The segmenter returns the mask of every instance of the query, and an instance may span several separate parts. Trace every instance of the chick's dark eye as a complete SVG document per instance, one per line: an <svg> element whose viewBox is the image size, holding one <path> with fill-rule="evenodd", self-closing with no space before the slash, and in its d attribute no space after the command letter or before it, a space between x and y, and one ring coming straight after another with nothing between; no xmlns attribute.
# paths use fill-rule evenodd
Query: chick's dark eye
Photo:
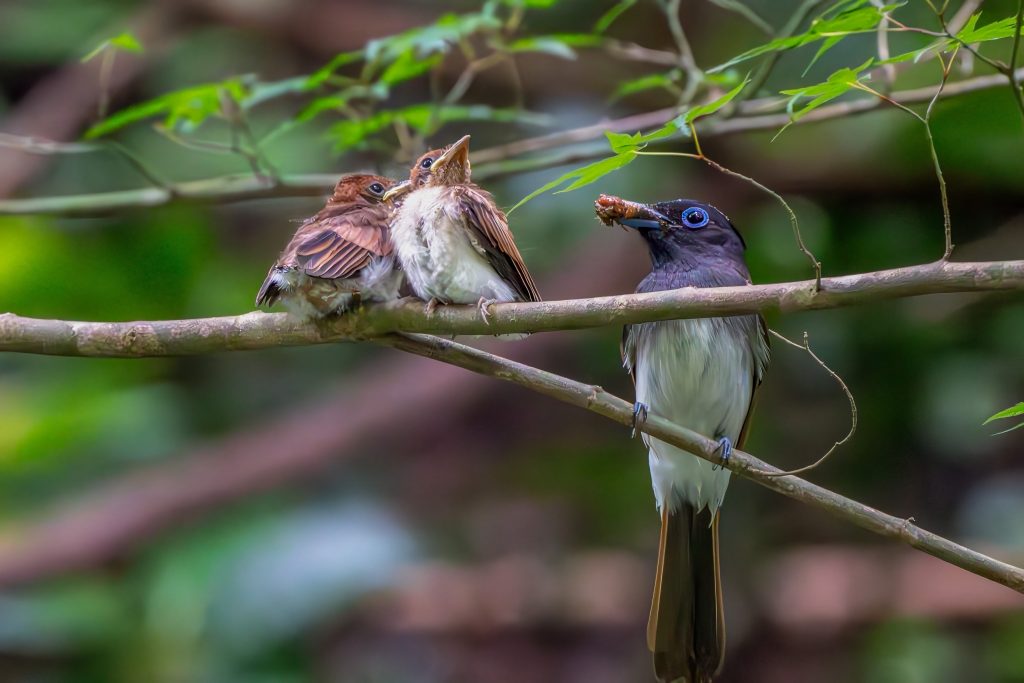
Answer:
<svg viewBox="0 0 1024 683"><path fill-rule="evenodd" d="M380 195L384 192L384 188L382 184L375 182L369 186L369 189L372 193Z"/></svg>
<svg viewBox="0 0 1024 683"><path fill-rule="evenodd" d="M690 207L682 212L682 220L685 225L690 228L701 228L707 225L709 221L709 214L704 209L697 207Z"/></svg>
<svg viewBox="0 0 1024 683"><path fill-rule="evenodd" d="M428 157L421 162L420 165L422 168L427 169L431 167L434 161L434 159Z"/></svg>

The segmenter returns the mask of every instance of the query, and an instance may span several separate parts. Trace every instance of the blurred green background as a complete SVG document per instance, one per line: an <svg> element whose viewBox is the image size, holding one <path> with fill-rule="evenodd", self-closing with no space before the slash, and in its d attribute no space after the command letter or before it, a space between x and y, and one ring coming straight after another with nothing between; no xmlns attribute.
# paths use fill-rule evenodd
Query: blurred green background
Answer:
<svg viewBox="0 0 1024 683"><path fill-rule="evenodd" d="M0 681L41 683L234 682L614 682L651 680L644 635L658 526L643 447L613 423L538 395L389 350L344 344L172 359L96 360L6 354L0 365ZM1024 600L1020 595L736 479L724 507L722 540L729 647L723 682L1024 682ZM846 379L861 411L856 437L809 477L817 483L1012 562L1024 561L1024 430L994 437L985 417L1024 398L1024 306L1019 295L935 295L849 309L771 317L770 325L794 339L807 331L815 351ZM420 0L7 1L0 4L0 132L74 141L97 118L97 69L78 60L104 39L131 29L144 45L142 54L118 54L109 83L112 110L189 85L255 72L268 81L313 72L336 54L455 12L475 11L479 3ZM318 209L316 197L269 199L221 205L180 202L97 217L0 216L0 310L27 316L83 320L171 319L247 313L268 266L300 220ZM790 201L827 276L929 262L942 255L942 213L923 129L912 117L890 109L846 119L709 139L703 147L711 157L772 187ZM646 158L577 192L539 197L512 214L512 228L546 299L630 292L646 271L645 249L633 235L599 226L591 202L600 191L643 201L687 196L711 201L743 231L756 283L810 278L780 205L748 185L687 159ZM932 125L950 192L956 260L1006 259L1024 254L1024 128L1006 87L939 102ZM656 90L609 102L619 83L659 69L583 48L575 61L539 52L517 56L525 108L551 117L551 125L450 123L429 139L439 145L470 131L477 149L674 104ZM748 450L783 468L813 461L849 428L849 406L834 382L801 351L776 344ZM0 147L0 197L38 197L143 187L146 182L115 154L34 155ZM618 329L537 335L516 343L472 343L632 397L618 358ZM336 154L320 120L280 135L263 150L281 172L402 171L403 159L378 146ZM766 40L749 22L709 2L693 2L682 13L699 64L713 65ZM248 171L245 160L185 150L139 124L115 136L175 182ZM765 92L808 84L874 53L874 34L844 40L801 79L814 48L784 54ZM526 11L523 25L533 34L587 31L614 2L564 1ZM673 43L657 6L640 1L608 33L664 51ZM570 167L503 176L486 184L503 206L510 205ZM512 107L510 73L495 68L476 79L464 101ZM299 108L287 99L252 112L251 125L262 135ZM749 1L772 26L781 26L800 2ZM935 84L939 68L931 61L901 74L898 89ZM422 79L393 90L389 107L425 101L428 86ZM1011 15L1017 3L991 0L983 7L987 20ZM906 21L935 22L924 3L909 4ZM439 72L449 87L461 69L456 57ZM1006 59L1009 45L997 44L989 53Z"/></svg>

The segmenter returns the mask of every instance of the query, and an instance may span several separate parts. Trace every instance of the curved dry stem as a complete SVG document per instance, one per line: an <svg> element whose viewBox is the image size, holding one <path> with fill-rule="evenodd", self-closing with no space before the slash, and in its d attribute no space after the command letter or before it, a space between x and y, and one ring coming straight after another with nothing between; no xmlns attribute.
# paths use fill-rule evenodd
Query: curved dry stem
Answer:
<svg viewBox="0 0 1024 683"><path fill-rule="evenodd" d="M943 60L941 54L936 55L942 67L942 77L927 105L926 111L923 116L904 104L862 83L858 83L853 86L860 90L871 94L883 101L890 104L914 117L924 126L930 156L939 187L941 204L943 215L944 241L944 251L941 260L947 262L952 253L954 246L952 242L951 215L949 204L947 186L938 155L931 126L931 118L935 103L939 100L948 80L957 51L955 49L949 60Z"/></svg>
<svg viewBox="0 0 1024 683"><path fill-rule="evenodd" d="M773 197L783 206L789 216L795 239L798 247L811 263L815 274L815 287L817 291L821 289L822 274L821 263L809 249L803 240L797 216L789 204L776 192L752 178L730 169L704 155L697 144L698 153L666 152L658 152L638 151L637 154L643 156L674 156L699 160L707 164L718 171L738 178L750 184ZM697 139L694 134L695 145Z"/></svg>
<svg viewBox="0 0 1024 683"><path fill-rule="evenodd" d="M840 375L834 371L811 349L807 332L803 332L803 344L796 343L775 330L769 329L770 334L790 345L805 350L837 383L850 403L851 423L850 429L844 437L836 442L819 458L811 464L796 469L775 473L771 473L767 476L775 477L799 474L815 469L829 458L836 449L850 441L856 432L858 421L858 409L853 395Z"/></svg>
<svg viewBox="0 0 1024 683"><path fill-rule="evenodd" d="M733 176L745 181L776 199L789 215L791 225L796 242L799 249L811 264L815 275L815 288L820 291L822 279L822 264L806 245L803 239L796 213L781 195L754 179L750 177L725 167L710 158L703 157L704 162L721 172Z"/></svg>

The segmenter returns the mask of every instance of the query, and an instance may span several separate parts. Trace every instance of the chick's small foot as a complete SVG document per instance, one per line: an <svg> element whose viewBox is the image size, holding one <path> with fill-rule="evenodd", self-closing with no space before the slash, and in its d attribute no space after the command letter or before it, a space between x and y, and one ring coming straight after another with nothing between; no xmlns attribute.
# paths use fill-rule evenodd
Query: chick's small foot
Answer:
<svg viewBox="0 0 1024 683"><path fill-rule="evenodd" d="M634 403L632 418L632 429L631 438L635 438L639 430L639 427L646 422L649 414L649 406L642 402L638 401Z"/></svg>
<svg viewBox="0 0 1024 683"><path fill-rule="evenodd" d="M493 304L497 303L497 301L493 299L489 299L482 297L478 300L477 306L478 310L485 324L490 326L490 319L491 315L488 308Z"/></svg>

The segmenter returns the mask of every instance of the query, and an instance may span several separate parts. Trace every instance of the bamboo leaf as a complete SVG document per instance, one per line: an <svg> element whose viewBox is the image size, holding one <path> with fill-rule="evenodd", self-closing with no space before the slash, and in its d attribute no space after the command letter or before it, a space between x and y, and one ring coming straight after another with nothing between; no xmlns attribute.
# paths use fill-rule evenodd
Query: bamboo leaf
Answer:
<svg viewBox="0 0 1024 683"><path fill-rule="evenodd" d="M983 424L988 424L995 420L1024 415L1024 402L1022 402L998 412L988 418Z"/></svg>
<svg viewBox="0 0 1024 683"><path fill-rule="evenodd" d="M83 63L90 61L103 52L110 50L138 53L143 52L143 46L134 35L129 32L124 32L116 36L103 41L83 57L80 61Z"/></svg>
<svg viewBox="0 0 1024 683"><path fill-rule="evenodd" d="M164 125L171 128L184 124L185 128L191 129L196 127L209 117L221 114L222 97L227 97L240 104L244 101L248 91L241 78L235 77L221 82L198 85L170 92L153 99L132 106L118 112L94 125L86 132L85 137L90 139L106 135L134 123L160 115L164 115Z"/></svg>
<svg viewBox="0 0 1024 683"><path fill-rule="evenodd" d="M682 72L676 68L668 72L660 74L652 74L624 82L619 84L611 98L613 102L636 93L658 88L663 88L668 89L677 83L682 76Z"/></svg>
<svg viewBox="0 0 1024 683"><path fill-rule="evenodd" d="M577 59L577 54L567 42L553 36L539 36L520 39L506 45L504 49L509 52L516 53L530 52L543 53L569 60Z"/></svg>
<svg viewBox="0 0 1024 683"><path fill-rule="evenodd" d="M594 25L593 31L597 34L601 34L607 31L610 27L623 13L636 4L637 0L621 0L603 14Z"/></svg>
<svg viewBox="0 0 1024 683"><path fill-rule="evenodd" d="M841 2L831 8L814 20L806 32L788 37L776 39L747 51L709 70L710 73L719 72L744 61L770 53L789 50L806 45L823 41L829 42L824 51L830 49L846 36L875 31L883 15L900 7L903 3L888 4L880 7L868 4L868 0L853 0L849 2ZM825 52L820 50L815 60Z"/></svg>
<svg viewBox="0 0 1024 683"><path fill-rule="evenodd" d="M561 186L567 185L555 193L561 193L575 190L590 184L610 173L620 169L632 162L638 155L633 151L627 151L572 170L532 192L521 200L508 211L510 213L524 204L538 196Z"/></svg>
<svg viewBox="0 0 1024 683"><path fill-rule="evenodd" d="M695 107L689 110L676 119L677 125L681 128L688 128L696 118L712 114L720 110L735 98L745 87L750 82L750 78L746 78L731 90L717 99L709 103Z"/></svg>

